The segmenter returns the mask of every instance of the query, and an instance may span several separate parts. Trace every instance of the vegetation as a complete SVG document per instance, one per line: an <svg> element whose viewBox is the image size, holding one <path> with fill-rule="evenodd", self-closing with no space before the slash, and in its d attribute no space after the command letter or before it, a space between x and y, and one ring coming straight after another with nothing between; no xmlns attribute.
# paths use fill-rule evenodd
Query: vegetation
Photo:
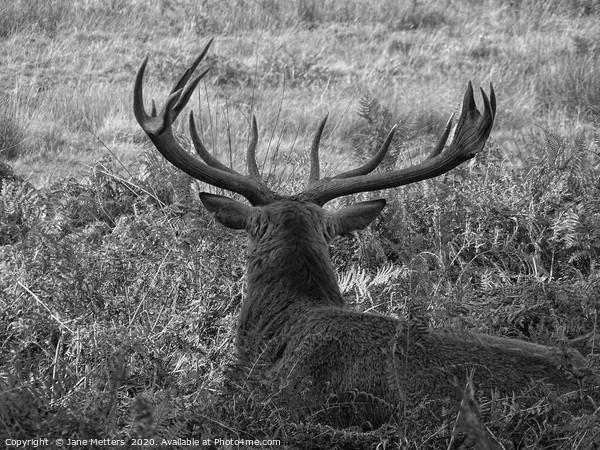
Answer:
<svg viewBox="0 0 600 450"><path fill-rule="evenodd" d="M599 382L560 397L542 385L524 386L524 392L507 399L468 387L460 405L450 405L443 417L433 417L425 400L417 411L404 411L404 422L373 430L335 430L311 421L295 423L269 398L230 383L236 317L244 297L245 237L215 225L196 199L201 187L158 157L132 117L131 94L134 74L145 54L150 54L146 97L165 98L171 83L210 37L217 37L207 61L211 71L193 103L208 145L222 161L241 168L251 112L259 118L262 170L274 188L293 193L306 179L305 151L320 118L329 111L331 124L323 143L326 175L334 173L369 155L394 122L400 125L386 168L413 162L439 134L469 80L482 84L493 81L498 97L498 117L489 148L474 161L441 178L402 189L368 195L390 200L377 223L356 238L335 240L332 251L342 289L353 308L409 318L438 328L449 327L578 348L598 372L598 314L600 294L600 185L598 152L600 111L600 3L596 0L465 0L396 2L237 0L233 2L166 0L151 5L131 0L11 0L0 8L0 438L115 439L130 447L135 439L187 439L212 440L206 448L226 447L214 439L278 440L290 448L589 448L600 445Z"/></svg>

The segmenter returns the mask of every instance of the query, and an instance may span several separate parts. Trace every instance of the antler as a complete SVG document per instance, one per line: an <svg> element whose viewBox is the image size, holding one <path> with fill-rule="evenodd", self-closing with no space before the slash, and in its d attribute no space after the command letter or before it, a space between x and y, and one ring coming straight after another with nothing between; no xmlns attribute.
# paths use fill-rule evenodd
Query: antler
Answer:
<svg viewBox="0 0 600 450"><path fill-rule="evenodd" d="M311 164L308 187L295 197L322 205L335 198L355 193L392 188L416 182L441 175L473 157L482 150L493 126L496 110L496 101L494 89L490 83L490 98L481 90L485 110L483 115L477 110L474 98L472 84L469 82L464 98L463 105L452 143L443 151L452 126L453 116L449 120L438 142L424 161L414 166L396 171L371 174L384 158L391 144L396 128L392 129L374 156L363 166L329 178L320 179L319 144L328 116L321 121L313 141L310 154ZM248 175L243 175L220 162L210 154L204 146L198 133L192 111L189 117L190 132L193 144L201 160L195 158L182 148L173 135L171 126L188 102L193 91L208 70L190 80L192 74L206 54L213 40L211 38L200 55L184 73L172 89L164 107L158 116L153 101L151 116L146 113L143 100L143 79L148 57L144 59L136 76L133 101L135 117L160 153L171 163L191 176L206 183L241 194L254 205L264 205L282 197L266 186L260 175L256 161L256 150L258 139L256 119L252 116L250 141L247 150L247 163Z"/></svg>
<svg viewBox="0 0 600 450"><path fill-rule="evenodd" d="M381 162L388 150L395 132L395 126L390 132L378 151L373 158L361 167L330 178L318 180L318 143L325 120L321 123L311 151L311 175L307 189L297 197L322 205L333 199L346 195L362 192L386 189L409 184L441 175L473 157L482 150L493 126L496 110L496 99L493 87L490 83L490 99L481 88L485 114L480 114L476 107L471 81L469 83L464 97L462 111L458 121L453 140L447 149L443 150L451 129L453 116L449 120L442 135L426 160L417 165L396 171L370 174Z"/></svg>
<svg viewBox="0 0 600 450"><path fill-rule="evenodd" d="M255 153L258 137L256 122L252 117L251 137L247 152L247 162L250 176L246 176L239 173L221 163L209 153L203 145L197 131L192 111L189 120L191 137L197 152L203 161L196 159L191 155L178 143L173 134L171 126L188 102L192 93L200 81L206 75L207 70L190 80L192 74L204 57L213 41L212 38L199 56L184 73L172 89L164 107L158 116L153 101L151 116L146 113L143 100L143 79L148 57L144 59L137 73L134 88L133 105L136 119L158 150L168 161L194 178L212 185L241 194L253 205L264 205L279 196L267 187L261 179L256 162Z"/></svg>

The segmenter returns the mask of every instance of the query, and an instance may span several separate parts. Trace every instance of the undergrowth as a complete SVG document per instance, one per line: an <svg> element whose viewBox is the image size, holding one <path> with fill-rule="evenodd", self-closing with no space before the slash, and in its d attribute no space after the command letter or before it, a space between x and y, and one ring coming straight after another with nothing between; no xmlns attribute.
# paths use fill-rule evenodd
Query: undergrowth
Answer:
<svg viewBox="0 0 600 450"><path fill-rule="evenodd" d="M37 190L5 168L0 195L0 435L25 440L34 434L51 438L144 439L277 439L293 448L441 447L467 445L509 448L537 447L584 448L598 442L598 386L581 386L581 391L558 397L542 385L533 385L519 397L501 398L473 387L465 391L462 405L447 405L439 418L427 402L403 414L404 422L369 431L333 429L314 422L295 423L272 398L229 384L235 320L244 295L245 237L217 226L200 205L191 179L149 152L137 174L122 176L116 160L100 160L83 181L67 179ZM356 309L394 315L434 326L458 328L578 348L598 368L597 320L600 288L598 270L600 215L597 148L582 136L573 142L546 130L530 140L530 159L518 167L509 167L492 144L474 163L459 167L443 177L384 194L390 203L377 223L356 239L335 240L332 252L343 294ZM396 117L366 98L360 115L368 121L364 139L380 140ZM394 149L396 164L405 164L406 146Z"/></svg>

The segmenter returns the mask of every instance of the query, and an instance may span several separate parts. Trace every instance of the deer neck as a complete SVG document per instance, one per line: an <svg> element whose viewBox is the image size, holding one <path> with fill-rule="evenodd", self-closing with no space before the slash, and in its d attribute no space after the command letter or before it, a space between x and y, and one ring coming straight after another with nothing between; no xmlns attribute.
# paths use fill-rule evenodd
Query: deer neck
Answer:
<svg viewBox="0 0 600 450"><path fill-rule="evenodd" d="M296 303L300 300L319 306L333 305L342 306L344 302L335 275L327 245L317 245L310 238L294 236L290 239L286 239L283 246L281 241L262 243L251 249L248 262L248 298L261 297L258 301L263 302L265 296L273 297L277 295L286 297L276 299L280 303Z"/></svg>
<svg viewBox="0 0 600 450"><path fill-rule="evenodd" d="M262 243L256 246L251 245L248 261L247 294L239 319L238 348L257 347L256 339L262 342L272 340L285 339L287 329L302 317L304 312L317 307L343 307L345 303L337 284L327 245L317 246L303 238L282 241Z"/></svg>

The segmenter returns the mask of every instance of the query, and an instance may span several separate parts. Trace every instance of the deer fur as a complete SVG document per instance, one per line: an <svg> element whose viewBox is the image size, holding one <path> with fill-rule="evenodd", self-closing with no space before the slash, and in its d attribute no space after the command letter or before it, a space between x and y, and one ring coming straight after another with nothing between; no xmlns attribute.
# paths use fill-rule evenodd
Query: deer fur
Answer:
<svg viewBox="0 0 600 450"><path fill-rule="evenodd" d="M576 371L585 367L585 360L578 352L547 347L522 341L470 333L428 329L382 315L353 311L347 306L338 286L329 253L329 243L336 236L365 228L383 209L386 201L378 200L360 203L332 212L310 202L288 199L257 207L249 206L225 197L203 193L200 197L205 207L225 226L246 231L249 236L247 295L239 318L236 345L239 364L252 368L252 376L263 380L302 416L317 414L318 418L336 426L365 425L376 427L397 416L399 411L424 399L443 399L457 396L457 385L466 380L468 371L472 371L475 388L485 391L497 390L505 395L520 391L532 381L542 381L555 387L558 393L577 389Z"/></svg>

